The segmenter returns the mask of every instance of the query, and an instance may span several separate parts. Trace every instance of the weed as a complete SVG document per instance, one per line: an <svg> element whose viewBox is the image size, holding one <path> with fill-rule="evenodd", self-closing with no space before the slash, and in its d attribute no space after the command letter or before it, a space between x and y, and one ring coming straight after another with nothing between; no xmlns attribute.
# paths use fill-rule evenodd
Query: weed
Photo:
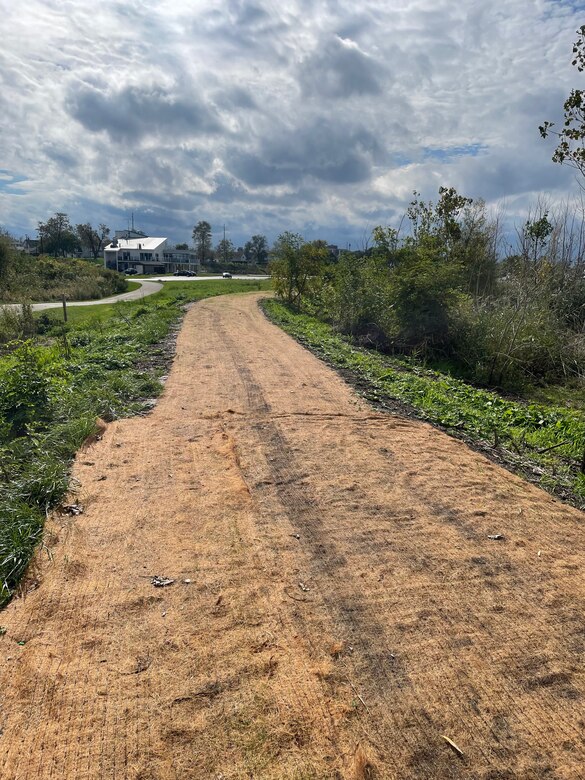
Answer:
<svg viewBox="0 0 585 780"><path fill-rule="evenodd" d="M538 483L544 488L585 508L585 476L580 471L585 445L585 420L578 410L551 405L525 403L508 399L494 392L476 388L459 379L425 368L412 359L393 357L355 346L350 338L336 334L330 325L307 315L293 312L277 300L263 301L263 309L273 321L337 369L341 369L370 401L385 406L395 406L399 402L401 410L427 421L477 446Z"/></svg>

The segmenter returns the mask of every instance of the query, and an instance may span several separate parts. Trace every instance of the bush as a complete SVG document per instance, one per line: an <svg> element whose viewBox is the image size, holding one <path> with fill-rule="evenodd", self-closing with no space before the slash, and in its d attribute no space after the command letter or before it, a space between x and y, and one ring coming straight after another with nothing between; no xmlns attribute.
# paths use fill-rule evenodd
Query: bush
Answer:
<svg viewBox="0 0 585 780"><path fill-rule="evenodd" d="M32 342L26 341L14 350L9 359L4 363L0 377L0 418L9 428L10 436L15 437L23 436L31 430L45 427L52 418L53 389L57 381L57 362L54 353L33 346Z"/></svg>
<svg viewBox="0 0 585 780"><path fill-rule="evenodd" d="M44 256L36 257L21 253L11 252L8 266L0 285L0 300L5 302L38 301L47 301L60 300L64 294L68 300L85 300L98 299L118 293L127 291L127 279L122 275L86 260L69 258L63 259Z"/></svg>
<svg viewBox="0 0 585 780"><path fill-rule="evenodd" d="M462 270L459 264L446 258L434 248L421 244L415 247L406 247L401 253L400 259L392 273L390 284L394 315L396 323L395 344L401 351L421 353L426 356L450 349L453 336L453 325L456 310L462 306L467 299L462 290Z"/></svg>
<svg viewBox="0 0 585 780"><path fill-rule="evenodd" d="M32 312L31 305L24 304L18 307L12 306L0 306L0 343L5 344L10 342L30 338L36 331L36 324Z"/></svg>
<svg viewBox="0 0 585 780"><path fill-rule="evenodd" d="M387 347L394 327L388 268L384 261L376 257L361 256L349 253L341 253L338 263L330 268L329 272L324 274L322 285L313 295L313 300L318 299L317 309L332 323L339 332L352 336L359 341L380 347ZM306 309L312 310L309 304Z"/></svg>

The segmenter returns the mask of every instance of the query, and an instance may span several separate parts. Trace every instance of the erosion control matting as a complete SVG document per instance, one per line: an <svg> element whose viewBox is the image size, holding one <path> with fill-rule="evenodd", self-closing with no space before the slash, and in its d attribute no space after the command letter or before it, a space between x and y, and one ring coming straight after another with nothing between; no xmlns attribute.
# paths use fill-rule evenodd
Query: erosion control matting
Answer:
<svg viewBox="0 0 585 780"><path fill-rule="evenodd" d="M264 318L253 295L214 298L195 305L186 317L164 394L151 416L109 424L103 440L79 454L74 471L83 515L54 515L20 595L0 616L0 767L1 780L105 780L382 779L573 780L584 777L585 532L582 515L424 423L372 411L337 375Z"/></svg>

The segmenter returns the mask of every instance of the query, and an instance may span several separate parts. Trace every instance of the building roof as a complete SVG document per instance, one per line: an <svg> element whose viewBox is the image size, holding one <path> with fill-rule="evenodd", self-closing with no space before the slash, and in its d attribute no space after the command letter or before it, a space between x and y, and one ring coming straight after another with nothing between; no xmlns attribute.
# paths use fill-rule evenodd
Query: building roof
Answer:
<svg viewBox="0 0 585 780"><path fill-rule="evenodd" d="M113 246L111 242L104 248L109 251L124 250L129 250L152 251L157 249L168 239L165 237L146 237L144 238L133 238L129 239L121 238L117 238L117 246Z"/></svg>

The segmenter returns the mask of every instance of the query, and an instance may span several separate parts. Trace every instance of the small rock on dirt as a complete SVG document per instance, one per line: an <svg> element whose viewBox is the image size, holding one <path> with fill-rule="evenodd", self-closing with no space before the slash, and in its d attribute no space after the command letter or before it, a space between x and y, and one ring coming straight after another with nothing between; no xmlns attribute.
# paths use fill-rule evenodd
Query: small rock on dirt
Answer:
<svg viewBox="0 0 585 780"><path fill-rule="evenodd" d="M61 510L62 514L66 514L72 516L77 516L83 514L84 510L83 506L79 504L68 504L62 506Z"/></svg>
<svg viewBox="0 0 585 780"><path fill-rule="evenodd" d="M151 584L155 587L165 587L170 585L174 583L174 579L169 578L162 576L154 575L151 579Z"/></svg>

